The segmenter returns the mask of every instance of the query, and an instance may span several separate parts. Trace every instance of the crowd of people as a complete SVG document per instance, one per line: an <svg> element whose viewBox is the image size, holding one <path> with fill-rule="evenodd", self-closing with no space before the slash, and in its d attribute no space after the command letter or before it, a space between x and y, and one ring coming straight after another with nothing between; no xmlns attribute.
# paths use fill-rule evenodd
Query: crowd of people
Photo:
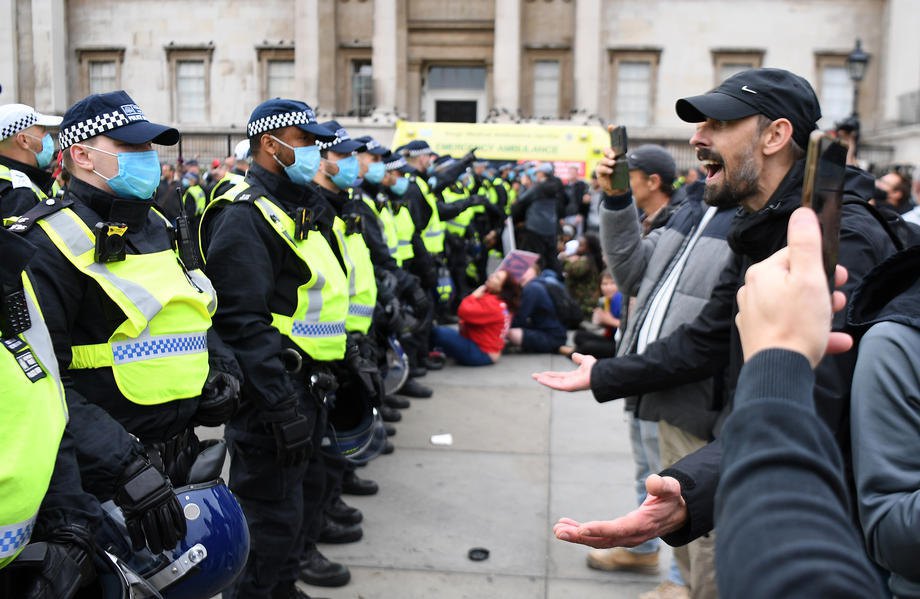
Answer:
<svg viewBox="0 0 920 599"><path fill-rule="evenodd" d="M551 163L494 163L475 156L437 155L422 138L391 150L369 136L353 137L337 121L320 122L301 100L274 98L253 107L244 140L224 160L161 162L154 145L176 145L180 131L150 121L125 91L89 95L55 118L21 104L0 105L0 194L3 300L5 466L0 482L0 594L19 597L98 597L132 576L168 596L265 598L306 597L296 581L327 587L347 585L350 569L323 556L320 544L358 542L363 515L343 497L376 494L378 483L358 476L360 466L390 451L401 410L435 392L420 381L430 369L495 366L507 352L570 354L575 371L535 373L536 381L562 391L591 390L598 403L625 398L635 472L636 511L610 522L556 524L559 539L591 545L587 566L606 571L658 572L661 541L676 547L668 578L644 597L791 596L875 596L885 582L897 597L920 596L920 535L916 535L918 380L911 362L918 345L914 296L919 215L903 171L875 177L848 167L840 237L838 293L816 290L814 262L820 263L820 233L801 203L804 150L821 114L809 82L783 69L756 69L736 74L710 93L677 101L677 116L697 126L691 142L703 167L681 174L672 155L659 145L641 145L618 157L609 149L588 182L574 168L563 183ZM526 269L497 267L517 249L530 256ZM199 441L195 427L224 427L221 440ZM615 189L612 174L625 163L629 186ZM228 486L218 476L229 453Z"/></svg>

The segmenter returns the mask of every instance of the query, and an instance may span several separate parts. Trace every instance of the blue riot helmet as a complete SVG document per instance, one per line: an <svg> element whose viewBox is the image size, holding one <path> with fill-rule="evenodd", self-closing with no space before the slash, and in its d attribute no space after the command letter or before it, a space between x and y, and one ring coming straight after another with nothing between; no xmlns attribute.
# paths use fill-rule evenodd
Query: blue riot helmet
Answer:
<svg viewBox="0 0 920 599"><path fill-rule="evenodd" d="M410 368L408 358L400 343L395 335L391 335L387 338L386 357L386 370L383 374L384 387L387 395L392 395L402 388L403 384L408 380Z"/></svg>
<svg viewBox="0 0 920 599"><path fill-rule="evenodd" d="M133 550L121 510L111 500L102 505L105 516L97 534L97 544L142 577L166 599L195 599L212 597L230 585L244 567L248 555L249 545L248 527L240 505L221 479L192 484L174 490L186 517L187 535L176 547L158 554L151 553L146 547L138 551Z"/></svg>
<svg viewBox="0 0 920 599"><path fill-rule="evenodd" d="M363 384L351 379L344 382L336 389L333 403L328 414L329 431L322 441L322 446L324 450L341 456L356 464L363 464L380 455L386 443L386 433L382 419L370 402Z"/></svg>

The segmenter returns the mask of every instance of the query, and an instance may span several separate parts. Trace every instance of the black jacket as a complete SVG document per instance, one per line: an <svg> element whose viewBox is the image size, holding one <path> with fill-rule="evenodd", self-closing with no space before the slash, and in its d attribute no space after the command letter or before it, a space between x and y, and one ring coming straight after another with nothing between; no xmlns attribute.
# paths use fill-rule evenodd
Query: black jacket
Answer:
<svg viewBox="0 0 920 599"><path fill-rule="evenodd" d="M110 496L124 468L141 450L129 432L147 443L164 441L189 427L198 405L198 397L151 406L143 406L130 402L119 391L110 368L67 370L72 359L71 346L104 343L125 320L124 314L95 282L78 271L56 247L40 227L34 226L24 236L39 248L30 270L56 352L70 408L71 426L87 490L100 497ZM151 202L119 199L77 179L72 179L62 201L73 201L72 210L91 228L101 220L127 223L126 252L133 254L153 253L173 247L172 239L162 218L150 211ZM211 368L237 374L234 359L212 329L207 333Z"/></svg>
<svg viewBox="0 0 920 599"><path fill-rule="evenodd" d="M643 355L600 361L591 372L591 388L598 401L667 388L717 375L724 368L725 416L730 412L731 399L743 359L740 342L734 320L737 309L735 295L749 266L770 256L786 245L786 228L789 216L801 203L801 191L804 163L800 161L794 165L762 210L752 214L738 212L728 240L736 255L723 273L710 301L695 320L647 347ZM721 448L718 441L689 456L662 473L677 478L681 483L691 516L689 524L664 540L672 544L683 544L711 530L714 498L719 472L718 467ZM861 205L845 205L842 213L839 260L849 271L849 280L842 290L849 295L873 266L895 251L894 244L875 218ZM846 458L849 454L848 413L849 386L855 361L855 351L824 358L816 371L815 399L818 413L834 434ZM868 175L855 169L848 169L846 195L862 189ZM839 312L834 319L834 327L839 330L844 327L844 314Z"/></svg>
<svg viewBox="0 0 920 599"><path fill-rule="evenodd" d="M302 352L272 325L272 313L293 314L297 304L297 289L310 278L309 268L290 249L269 224L255 205L248 201L236 201L218 210L206 211L202 247L206 260L205 271L218 293L218 308L214 318L214 328L235 353L244 377L238 419L247 420L254 411L277 408L287 403L295 394L295 386L282 361L282 350L289 348ZM264 194L292 215L297 207L313 208L315 224L328 240L332 239L331 227L335 215L331 207L317 195L316 186L305 187L296 185L285 176L276 175L253 163L245 179L251 186L247 191L255 199ZM344 269L337 244L330 243Z"/></svg>
<svg viewBox="0 0 920 599"><path fill-rule="evenodd" d="M39 200L30 186L17 186L11 181L0 179L0 218L5 218L13 216L20 216L35 206ZM0 156L0 164L25 175L40 189L44 192L46 196L51 196L54 179L47 171L12 159L4 156Z"/></svg>
<svg viewBox="0 0 920 599"><path fill-rule="evenodd" d="M534 185L519 196L512 208L512 216L515 221L523 221L525 228L535 234L547 237L556 235L559 221L565 214L566 199L563 186L560 180L551 174L547 179Z"/></svg>

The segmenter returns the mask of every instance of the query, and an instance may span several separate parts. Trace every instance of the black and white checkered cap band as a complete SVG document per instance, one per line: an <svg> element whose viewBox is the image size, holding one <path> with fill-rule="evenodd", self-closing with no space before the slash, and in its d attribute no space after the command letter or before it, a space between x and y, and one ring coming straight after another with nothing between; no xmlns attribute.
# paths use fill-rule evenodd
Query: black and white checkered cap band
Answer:
<svg viewBox="0 0 920 599"><path fill-rule="evenodd" d="M0 140L5 139L31 126L37 122L37 117L34 113L30 113L6 125L0 131Z"/></svg>
<svg viewBox="0 0 920 599"><path fill-rule="evenodd" d="M335 146L343 142L352 140L350 136L345 128L340 128L335 131L335 139L329 142L317 142L317 144L321 150L325 150Z"/></svg>
<svg viewBox="0 0 920 599"><path fill-rule="evenodd" d="M115 110L75 124L61 130L59 134L59 144L62 149L112 130L129 124L133 122L142 122L137 120L132 121L119 110Z"/></svg>
<svg viewBox="0 0 920 599"><path fill-rule="evenodd" d="M424 155L428 155L433 153L433 150L429 147L413 150L408 151L408 156L413 157Z"/></svg>
<svg viewBox="0 0 920 599"><path fill-rule="evenodd" d="M376 140L372 139L371 139L366 142L365 146L367 151L370 151L381 147L381 143L380 145Z"/></svg>
<svg viewBox="0 0 920 599"><path fill-rule="evenodd" d="M404 157L400 156L392 160L385 163L385 167L387 171L399 169L406 166L407 164Z"/></svg>
<svg viewBox="0 0 920 599"><path fill-rule="evenodd" d="M302 124L316 124L315 114L310 110L271 115L249 123L247 127L247 132L249 137L265 132Z"/></svg>

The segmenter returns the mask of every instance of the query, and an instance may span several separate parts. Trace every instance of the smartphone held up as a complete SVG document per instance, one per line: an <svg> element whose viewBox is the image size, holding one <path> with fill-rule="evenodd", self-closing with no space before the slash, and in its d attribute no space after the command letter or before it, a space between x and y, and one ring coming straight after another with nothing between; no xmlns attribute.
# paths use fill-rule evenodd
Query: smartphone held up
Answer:
<svg viewBox="0 0 920 599"><path fill-rule="evenodd" d="M822 232L822 256L831 291L834 287L834 275L837 262L843 191L846 168L847 144L820 131L815 131L810 135L807 153L803 188L802 205L813 209L818 217Z"/></svg>

